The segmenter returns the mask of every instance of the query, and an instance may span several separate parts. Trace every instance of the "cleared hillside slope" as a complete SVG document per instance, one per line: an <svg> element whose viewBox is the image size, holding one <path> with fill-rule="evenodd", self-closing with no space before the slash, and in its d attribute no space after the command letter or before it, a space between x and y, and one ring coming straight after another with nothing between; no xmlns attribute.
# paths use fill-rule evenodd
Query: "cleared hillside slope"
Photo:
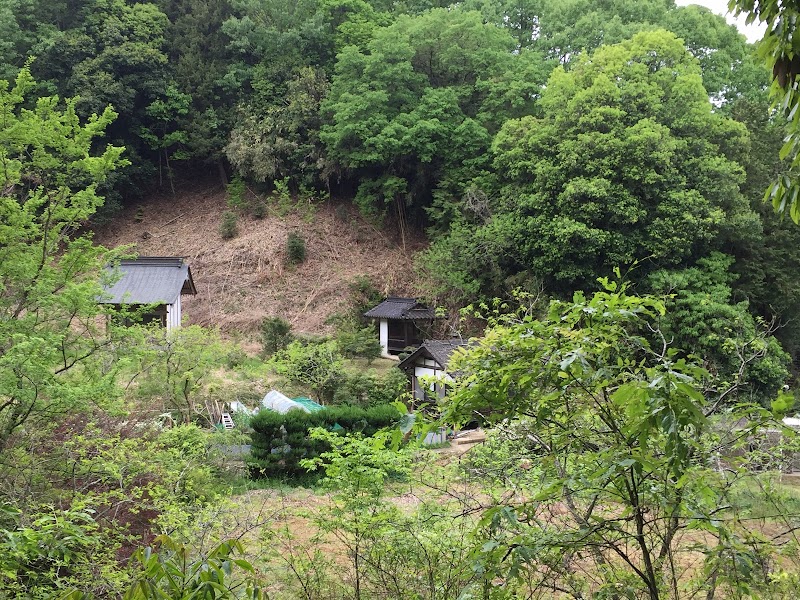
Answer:
<svg viewBox="0 0 800 600"><path fill-rule="evenodd" d="M183 313L188 323L219 327L226 332L256 332L263 317L278 315L289 321L296 332L323 333L331 329L325 322L329 316L345 307L350 299L349 285L359 274L368 277L374 286L386 295L417 295L412 267L412 256L419 243L404 252L397 242L367 223L353 211L324 204L309 219L293 213L281 218L271 213L260 221L248 216L239 218L239 235L231 240L223 240L218 231L222 213L226 208L225 189L213 181L183 185L174 199L170 193L153 196L138 206L127 208L109 224L95 230L95 241L108 247L131 244L139 255L185 256L189 260L198 292L197 297L184 297ZM305 262L295 267L286 266L286 238L294 230L306 239L307 257Z"/></svg>

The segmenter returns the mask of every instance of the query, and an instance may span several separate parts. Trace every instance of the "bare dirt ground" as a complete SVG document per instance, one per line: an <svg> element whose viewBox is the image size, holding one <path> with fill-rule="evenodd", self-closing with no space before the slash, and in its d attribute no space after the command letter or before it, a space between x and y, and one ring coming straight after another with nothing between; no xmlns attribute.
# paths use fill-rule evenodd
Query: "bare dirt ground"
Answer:
<svg viewBox="0 0 800 600"><path fill-rule="evenodd" d="M219 234L221 215L227 207L225 191L216 179L181 184L176 198L167 192L127 208L108 225L97 229L94 240L108 247L131 245L136 253L146 256L183 256L188 258L198 293L195 297L183 296L183 312L188 323L219 327L226 332L253 333L265 316L279 316L289 321L297 333L326 333L330 327L324 323L330 315L342 309L349 300L349 284L358 276L366 276L378 290L387 295L416 295L412 263L413 252L422 248L422 243L410 244L405 252L400 244L362 219L354 210L334 209L330 202L320 205L310 218L295 213L280 218L271 210L266 218L257 220L249 216L239 216L238 237L225 241ZM287 267L285 251L287 235L296 231L306 239L307 261L295 267Z"/></svg>

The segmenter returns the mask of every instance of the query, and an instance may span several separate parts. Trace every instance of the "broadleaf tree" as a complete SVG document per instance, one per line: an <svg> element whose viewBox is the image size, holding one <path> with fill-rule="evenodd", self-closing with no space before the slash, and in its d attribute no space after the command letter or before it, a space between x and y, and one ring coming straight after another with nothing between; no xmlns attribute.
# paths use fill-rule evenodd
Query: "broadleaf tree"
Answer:
<svg viewBox="0 0 800 600"><path fill-rule="evenodd" d="M492 143L494 176L475 180L489 192L491 217L475 227L474 243L489 242L506 278L526 273L529 280L542 281L548 291L567 293L593 286L597 274L647 258L645 269L686 265L733 240L759 234L761 224L738 188L745 176L740 162L748 143L747 128L714 110L703 85L699 65L675 34L661 30L640 33L618 45L604 46L574 62L568 71L560 67L553 72L538 104L541 115L506 121ZM462 260L476 252L461 246L471 240L463 237L436 240L433 252L451 258L440 262L449 271L464 272L463 278L480 282L486 296L505 292L485 277L495 271Z"/></svg>
<svg viewBox="0 0 800 600"><path fill-rule="evenodd" d="M571 301L554 301L540 318L526 312L496 319L484 337L452 358L450 367L460 373L444 405L444 422L463 423L480 418L501 426L513 419L531 451L526 458L530 476L516 480L518 494L502 496L484 513L477 529L477 564L487 581L504 583L494 598L516 597L514 589L522 583L532 592L525 597L545 598L557 594L576 598L680 598L702 590L703 594L757 595L770 589L781 568L776 564L773 573L753 567L781 555L780 535L766 539L740 514L736 496L738 482L751 476L753 453L743 452L742 446L758 442L763 425L776 426L769 412L755 404L742 403L736 411L720 411L738 384L724 385L691 359L685 358L659 334L658 320L666 313L662 302L652 297L632 295L623 284L601 279L603 290L587 298L578 292ZM791 531L797 518L777 506L773 514Z"/></svg>
<svg viewBox="0 0 800 600"><path fill-rule="evenodd" d="M376 30L365 50L348 45L338 55L330 92L321 107L324 123L319 137L327 150L327 167L332 177L359 183L355 201L364 213L383 216L393 214L402 228L406 223L423 222L434 196L458 199L467 180L488 167L487 152L492 135L509 113L528 114L547 74L540 62L526 51L515 53L513 37L501 28L484 22L477 11L435 9L417 16L400 16L392 25ZM440 220L438 213L428 215L435 221Z"/></svg>
<svg viewBox="0 0 800 600"><path fill-rule="evenodd" d="M113 397L113 373L104 363L94 361L102 348L111 346L113 339L100 333L98 319L102 312L97 302L103 291L99 282L103 265L114 257L103 248L93 244L89 235L78 235L78 230L103 202L96 188L115 167L125 164L123 148L109 145L98 151L94 145L117 114L109 108L82 123L76 113L76 99L61 102L55 96L33 100L25 96L35 85L28 69L21 69L14 83L0 82L0 448L17 429L35 423L43 426L65 412Z"/></svg>
<svg viewBox="0 0 800 600"><path fill-rule="evenodd" d="M779 157L788 161L789 168L775 178L766 191L764 199L771 202L778 214L789 216L795 223L800 223L800 92L797 85L797 77L800 72L800 56L797 49L800 44L800 30L797 23L800 18L800 6L795 2L785 2L778 0L728 0L729 9L738 14L745 14L747 23L758 21L766 25L766 31L758 47L759 54L771 71L773 77L770 91L777 114L786 122L786 133Z"/></svg>

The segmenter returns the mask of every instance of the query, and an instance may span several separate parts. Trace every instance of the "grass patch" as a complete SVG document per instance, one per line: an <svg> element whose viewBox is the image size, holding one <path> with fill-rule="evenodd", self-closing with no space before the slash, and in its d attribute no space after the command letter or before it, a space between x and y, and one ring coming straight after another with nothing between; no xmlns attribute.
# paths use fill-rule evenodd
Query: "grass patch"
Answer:
<svg viewBox="0 0 800 600"><path fill-rule="evenodd" d="M779 520L800 517L800 481L795 477L784 477L776 473L760 473L740 482L731 492L732 503L740 509L745 516L752 519Z"/></svg>
<svg viewBox="0 0 800 600"><path fill-rule="evenodd" d="M309 491L314 491L318 486L319 482L322 476L319 472L308 473L306 476L299 476L295 478L267 477L256 479L252 479L246 476L239 477L234 480L227 482L229 486L231 496L235 496L245 494L252 491L264 490L279 491L286 493L290 493L302 490Z"/></svg>
<svg viewBox="0 0 800 600"><path fill-rule="evenodd" d="M234 367L233 371L242 378L247 379L268 379L274 375L271 367L258 357L248 357L241 360L241 362Z"/></svg>
<svg viewBox="0 0 800 600"><path fill-rule="evenodd" d="M382 358L375 359L370 363L367 359L361 358L353 358L351 359L345 359L345 368L349 371L355 373L359 373L381 377L385 375L399 364L398 361Z"/></svg>

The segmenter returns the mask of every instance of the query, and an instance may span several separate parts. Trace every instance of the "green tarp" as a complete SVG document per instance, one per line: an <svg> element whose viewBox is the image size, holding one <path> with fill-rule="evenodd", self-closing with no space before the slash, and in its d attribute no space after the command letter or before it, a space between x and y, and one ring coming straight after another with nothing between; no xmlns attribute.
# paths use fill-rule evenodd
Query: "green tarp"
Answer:
<svg viewBox="0 0 800 600"><path fill-rule="evenodd" d="M309 412L317 412L324 409L325 407L310 399L306 397L298 397L291 400L301 405Z"/></svg>

